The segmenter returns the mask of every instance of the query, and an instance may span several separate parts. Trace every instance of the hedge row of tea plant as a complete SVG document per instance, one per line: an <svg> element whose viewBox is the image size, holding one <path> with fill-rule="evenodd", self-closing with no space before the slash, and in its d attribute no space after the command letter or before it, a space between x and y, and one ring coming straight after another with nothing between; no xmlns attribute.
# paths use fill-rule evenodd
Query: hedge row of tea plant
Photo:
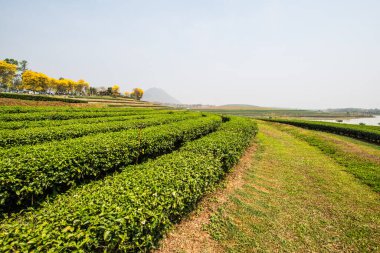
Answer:
<svg viewBox="0 0 380 253"><path fill-rule="evenodd" d="M211 190L222 179L226 172L239 158L258 129L251 120L246 118L233 118L217 131L202 138L186 144L180 150L139 165L125 167L122 172L88 184L77 187L49 202L44 202L39 209L27 211L21 214L3 220L0 225L0 250L4 251L25 252L69 252L73 251L86 252L145 252L152 248L168 229L192 209L207 191Z"/></svg>
<svg viewBox="0 0 380 253"><path fill-rule="evenodd" d="M39 95L31 95L12 93L0 93L0 98L8 98L24 100L44 101L56 101L70 103L89 103L86 101L76 99L64 98L55 97Z"/></svg>
<svg viewBox="0 0 380 253"><path fill-rule="evenodd" d="M61 140L81 137L92 134L110 132L116 132L134 128L144 128L150 126L163 124L171 122L199 117L198 113L186 114L160 114L140 116L135 116L123 121L108 121L100 123L90 124L85 124L81 123L77 124L51 127L43 127L22 129L10 131L8 130L0 130L0 147L7 148L14 146L25 145L31 145L56 140Z"/></svg>
<svg viewBox="0 0 380 253"><path fill-rule="evenodd" d="M129 110L125 111L93 111L74 111L52 112L51 111L45 112L19 113L9 114L0 114L0 121L6 122L13 121L28 121L51 120L66 120L71 119L90 118L109 117L122 116L133 115L137 115L141 114L141 111ZM151 111L153 114L157 112Z"/></svg>
<svg viewBox="0 0 380 253"><path fill-rule="evenodd" d="M250 120L244 118L229 116L229 121L225 123L215 132L206 137L185 144L183 150L194 152L201 154L209 153L215 157L222 161L223 166L226 171L236 163L240 157L242 150L240 148L248 146L251 140L251 136L255 136L258 130L257 125Z"/></svg>
<svg viewBox="0 0 380 253"><path fill-rule="evenodd" d="M100 123L104 122L121 121L128 120L131 118L142 118L146 117L146 114L141 114L137 116L135 115L120 116L110 117L88 118L71 119L61 120L49 120L27 121L13 121L1 122L0 126L0 130L14 130L31 128L44 127L67 126L67 125L80 124L78 123L85 124Z"/></svg>
<svg viewBox="0 0 380 253"><path fill-rule="evenodd" d="M182 143L202 136L216 130L221 125L221 118L215 115L207 117L182 121L169 124L141 129L136 129L119 132L103 133L69 140L49 142L32 146L23 146L2 150L0 164L0 209L8 210L17 205L27 206L32 205L40 198L49 193L62 191L88 178L92 179L126 165L137 163L143 160L167 153L179 147Z"/></svg>
<svg viewBox="0 0 380 253"><path fill-rule="evenodd" d="M127 120L131 117L147 117L150 115L181 114L191 113L188 111L179 111L177 112L161 110L156 112L152 111L139 111L139 114L133 113L128 114L130 115L122 116L99 117L93 118L81 118L58 120L50 120L24 121L14 121L0 122L0 129L11 129L13 130L30 128L35 127L48 127L70 125L82 123L80 124L88 124L105 122L118 121L122 121Z"/></svg>
<svg viewBox="0 0 380 253"><path fill-rule="evenodd" d="M357 125L336 123L301 120L291 119L262 119L264 120L274 122L287 124L296 126L308 129L328 132L340 135L348 136L354 138L358 139L377 144L380 144L380 127L374 126Z"/></svg>
<svg viewBox="0 0 380 253"><path fill-rule="evenodd" d="M43 106L39 107L25 106L0 106L0 114L19 113L45 112L105 112L138 111L147 111L158 112L162 110L168 110L166 109L157 109L147 108L125 107L121 108L101 107L82 107L60 106Z"/></svg>

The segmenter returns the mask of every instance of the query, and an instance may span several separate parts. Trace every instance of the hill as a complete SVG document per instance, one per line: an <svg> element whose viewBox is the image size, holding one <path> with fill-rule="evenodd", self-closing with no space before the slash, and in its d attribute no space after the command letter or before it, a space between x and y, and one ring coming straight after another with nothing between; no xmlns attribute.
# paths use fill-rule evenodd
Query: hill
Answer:
<svg viewBox="0 0 380 253"><path fill-rule="evenodd" d="M176 99L167 93L167 92L160 88L149 88L151 89L147 89L144 93L143 99L146 101L151 102L155 102L167 104L180 104L181 102Z"/></svg>

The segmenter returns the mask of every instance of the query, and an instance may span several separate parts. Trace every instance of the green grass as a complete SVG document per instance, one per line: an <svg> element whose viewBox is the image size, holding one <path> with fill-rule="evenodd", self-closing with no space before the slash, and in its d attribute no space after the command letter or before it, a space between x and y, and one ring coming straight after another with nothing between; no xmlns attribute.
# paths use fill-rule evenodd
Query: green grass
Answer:
<svg viewBox="0 0 380 253"><path fill-rule="evenodd" d="M346 136L373 143L380 145L380 127L378 126L357 125L351 124L344 124L329 122L323 122L306 120L292 119L280 119L264 119L262 120L273 122L281 123L295 126L303 128L308 129L327 132L336 134Z"/></svg>
<svg viewBox="0 0 380 253"><path fill-rule="evenodd" d="M255 156L252 168L245 175L245 185L230 196L228 202L211 217L211 222L208 227L208 231L223 247L228 252L378 252L380 243L380 199L378 194L355 178L351 173L347 173L346 168L320 150L286 132L282 131L275 125L267 123L259 123L260 132L258 138L259 149Z"/></svg>
<svg viewBox="0 0 380 253"><path fill-rule="evenodd" d="M277 125L280 129L289 133L297 138L305 141L309 144L318 148L325 154L333 159L361 181L371 187L375 192L380 192L380 148L378 145L370 144L349 138L336 135L323 133L316 131L306 130L296 127L284 125Z"/></svg>

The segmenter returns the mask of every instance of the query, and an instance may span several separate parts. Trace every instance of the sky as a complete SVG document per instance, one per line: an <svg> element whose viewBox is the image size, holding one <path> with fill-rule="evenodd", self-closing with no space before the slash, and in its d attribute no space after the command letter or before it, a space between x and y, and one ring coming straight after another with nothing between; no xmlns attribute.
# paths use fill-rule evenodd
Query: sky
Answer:
<svg viewBox="0 0 380 253"><path fill-rule="evenodd" d="M110 86L118 83L122 91L138 87L145 89L156 87L162 88L183 103L222 104L249 104L263 106L316 109L346 107L380 108L380 0L177 0L11 0L0 0L0 59L11 58L28 60L30 69L56 78L63 77L77 80L83 78L93 86Z"/></svg>

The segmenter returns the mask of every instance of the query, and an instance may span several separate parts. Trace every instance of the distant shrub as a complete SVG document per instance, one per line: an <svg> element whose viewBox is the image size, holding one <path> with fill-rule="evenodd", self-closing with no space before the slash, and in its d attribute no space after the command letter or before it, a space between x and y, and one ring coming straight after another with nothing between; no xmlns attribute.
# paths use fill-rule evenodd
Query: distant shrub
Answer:
<svg viewBox="0 0 380 253"><path fill-rule="evenodd" d="M29 95L13 93L0 93L0 98L8 98L25 100L44 101L57 101L69 103L89 103L86 101L74 99L62 98L46 96L36 95Z"/></svg>
<svg viewBox="0 0 380 253"><path fill-rule="evenodd" d="M363 123L358 124L360 125L344 124L329 122L322 122L302 120L290 119L261 119L263 120L281 123L287 124L309 129L321 131L330 132L336 134L343 135L378 144L380 144L380 129L376 126L367 126Z"/></svg>

